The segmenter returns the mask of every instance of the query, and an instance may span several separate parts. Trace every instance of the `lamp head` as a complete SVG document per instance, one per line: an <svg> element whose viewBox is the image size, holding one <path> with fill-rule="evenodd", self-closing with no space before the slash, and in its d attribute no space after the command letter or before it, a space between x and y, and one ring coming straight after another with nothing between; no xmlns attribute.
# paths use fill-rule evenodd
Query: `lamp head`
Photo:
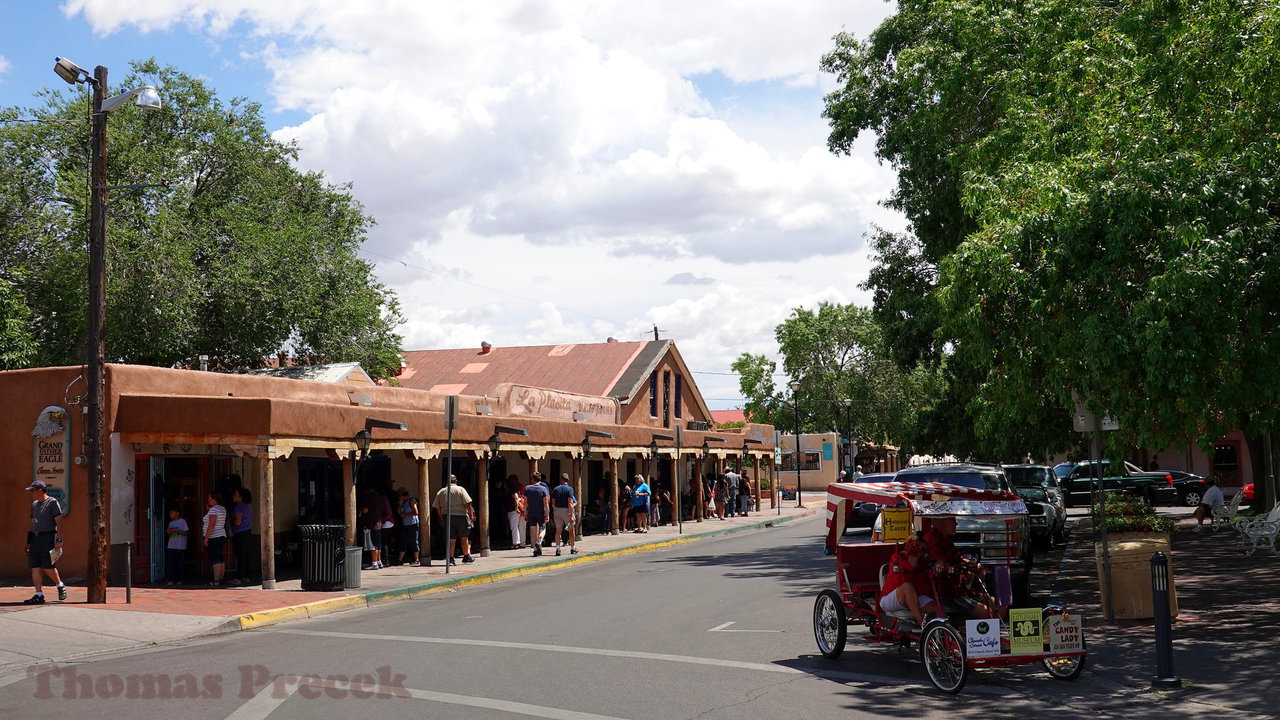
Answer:
<svg viewBox="0 0 1280 720"><path fill-rule="evenodd" d="M501 446L501 440L500 435L495 431L489 438L487 442L491 452L491 457L496 457L497 454Z"/></svg>
<svg viewBox="0 0 1280 720"><path fill-rule="evenodd" d="M54 70L56 74L69 84L76 84L90 81L91 77L88 72L81 68L73 62L66 58L56 56Z"/></svg>
<svg viewBox="0 0 1280 720"><path fill-rule="evenodd" d="M161 109L161 99L155 87L149 85L141 87L139 93L136 98L136 105L144 109L155 110Z"/></svg>
<svg viewBox="0 0 1280 720"><path fill-rule="evenodd" d="M790 384L790 388L792 389L793 393L798 393L801 385L799 381L792 381Z"/></svg>
<svg viewBox="0 0 1280 720"><path fill-rule="evenodd" d="M371 440L371 432L367 429L360 429L355 435L355 443L362 459L366 456Z"/></svg>

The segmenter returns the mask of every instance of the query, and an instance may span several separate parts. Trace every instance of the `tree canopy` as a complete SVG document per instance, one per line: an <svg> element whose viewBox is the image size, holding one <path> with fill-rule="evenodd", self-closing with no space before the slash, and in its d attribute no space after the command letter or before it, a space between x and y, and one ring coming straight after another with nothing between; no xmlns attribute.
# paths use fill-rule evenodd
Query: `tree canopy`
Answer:
<svg viewBox="0 0 1280 720"><path fill-rule="evenodd" d="M1280 5L1274 0L1192 0L1130 3L1033 0L1012 4L962 0L900 0L897 12L864 41L842 33L822 65L841 81L826 103L833 151L846 151L860 132L876 132L879 155L901 174L890 203L911 221L906 235L877 237L878 264L869 281L896 357L944 357L963 381L961 398L981 439L989 441L1028 423L1041 424L1043 439L1068 435L1071 394L1075 390L1121 423L1114 444L1161 448L1172 442L1211 441L1233 427L1275 423L1280 382L1280 201L1280 124Z"/></svg>
<svg viewBox="0 0 1280 720"><path fill-rule="evenodd" d="M798 308L775 329L785 373L800 382L800 390L794 397L789 389L777 390L772 379L778 365L762 355L742 354L732 367L740 376L740 388L747 401L746 410L751 419L769 423L785 432L797 428L796 400L802 432L836 432L879 444L900 444L913 442L920 412L934 401L940 388L936 374L923 367L903 372L888 356L879 328L867 308L823 302L814 310ZM845 399L853 401L846 409Z"/></svg>
<svg viewBox="0 0 1280 720"><path fill-rule="evenodd" d="M394 331L402 320L395 294L374 278L371 265L356 254L373 222L347 187L333 186L321 174L297 169L297 148L271 138L257 103L238 98L223 102L200 80L151 61L136 63L109 91L155 84L164 101L160 112L129 107L112 113L107 132L109 185L152 185L109 192L106 341L108 361L158 365L190 365L203 353L218 370L260 367L265 359L284 351L302 363L358 361L376 378L398 372L400 338ZM87 96L81 89L44 91L42 106L0 110L0 316L8 330L0 333L0 361L7 367L83 363L86 331L89 129Z"/></svg>

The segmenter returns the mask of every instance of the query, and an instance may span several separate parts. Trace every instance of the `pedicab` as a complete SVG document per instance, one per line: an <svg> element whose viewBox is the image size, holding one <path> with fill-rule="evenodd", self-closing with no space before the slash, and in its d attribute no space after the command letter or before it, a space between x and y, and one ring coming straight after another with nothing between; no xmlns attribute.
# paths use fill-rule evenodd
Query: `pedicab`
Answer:
<svg viewBox="0 0 1280 720"><path fill-rule="evenodd" d="M1057 606L1010 609L1008 621L972 619L954 613L948 617L940 601L936 617L928 618L921 628L908 611L888 612L880 607L881 592L890 560L900 544L895 540L854 544L843 540L846 517L853 504L871 502L890 508L900 507L896 520L902 536L928 529L936 519L951 517L1002 519L1011 527L1028 512L1023 500L1013 493L937 483L884 482L867 484L833 483L828 487L826 547L836 560L836 589L824 589L816 598L813 614L815 640L822 655L833 660L843 654L850 626L866 626L865 642L916 648L929 680L940 692L957 694L964 686L972 669L1039 663L1052 677L1072 681L1081 674L1087 656L1080 618ZM967 569L969 583L955 583L950 587L966 587L976 595L987 595L980 567L969 560ZM933 587L922 593L940 599L938 572L928 572ZM1006 587L997 587L997 594L1006 605L1011 594ZM1008 533L1010 543L1018 541L1014 533Z"/></svg>

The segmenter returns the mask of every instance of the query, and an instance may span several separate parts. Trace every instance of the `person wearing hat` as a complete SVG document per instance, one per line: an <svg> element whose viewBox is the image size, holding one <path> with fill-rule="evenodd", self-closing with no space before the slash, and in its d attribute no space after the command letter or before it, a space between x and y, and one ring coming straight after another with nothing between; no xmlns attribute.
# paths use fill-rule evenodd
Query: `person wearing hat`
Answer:
<svg viewBox="0 0 1280 720"><path fill-rule="evenodd" d="M577 554L575 535L575 519L577 500L567 473L562 473L559 485L550 492L550 499L554 516L554 544L556 549L555 554L560 557L562 536L564 529L568 527L568 540L570 547L570 554Z"/></svg>
<svg viewBox="0 0 1280 720"><path fill-rule="evenodd" d="M932 613L938 608L934 598L925 594L931 586L926 562L929 552L927 544L920 539L913 537L897 550L890 560L889 569L881 593L880 607L887 612L906 610L912 614L917 625L924 627L924 613Z"/></svg>
<svg viewBox="0 0 1280 720"><path fill-rule="evenodd" d="M25 489L32 493L33 499L30 512L31 526L27 534L26 550L31 571L34 590L34 596L23 603L27 605L45 604L43 589L44 576L48 576L56 585L59 601L66 601L67 592L50 553L55 550L61 551L63 543L58 527L62 511L58 501L47 494L47 484L41 480L35 480Z"/></svg>

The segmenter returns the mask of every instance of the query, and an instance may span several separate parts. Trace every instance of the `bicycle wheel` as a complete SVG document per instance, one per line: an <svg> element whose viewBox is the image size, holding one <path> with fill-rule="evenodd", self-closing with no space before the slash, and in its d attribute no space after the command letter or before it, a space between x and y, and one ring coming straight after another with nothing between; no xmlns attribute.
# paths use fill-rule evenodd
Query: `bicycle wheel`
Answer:
<svg viewBox="0 0 1280 720"><path fill-rule="evenodd" d="M826 589L819 594L815 602L813 617L814 634L819 650L824 657L834 659L840 656L845 646L847 637L847 613L842 599L834 590Z"/></svg>
<svg viewBox="0 0 1280 720"><path fill-rule="evenodd" d="M1081 673L1085 666L1086 658L1082 655L1075 655L1071 656L1059 656L1045 658L1042 663L1046 671L1055 678L1062 680L1075 680Z"/></svg>
<svg viewBox="0 0 1280 720"><path fill-rule="evenodd" d="M966 683L969 669L966 660L963 639L955 628L943 621L928 623L920 639L920 650L921 660L931 681L939 691L949 694L957 694Z"/></svg>

